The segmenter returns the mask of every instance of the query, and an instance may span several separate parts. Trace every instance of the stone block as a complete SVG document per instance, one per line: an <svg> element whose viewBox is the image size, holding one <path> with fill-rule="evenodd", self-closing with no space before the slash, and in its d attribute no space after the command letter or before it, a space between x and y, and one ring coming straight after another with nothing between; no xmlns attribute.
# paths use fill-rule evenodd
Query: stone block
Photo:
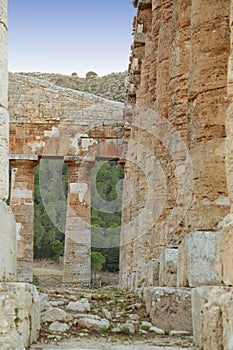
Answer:
<svg viewBox="0 0 233 350"><path fill-rule="evenodd" d="M14 217L10 208L6 205L7 204L0 199L0 216L1 220L0 231L0 240L1 244L0 251L0 281L16 281L17 269L16 259L17 253L16 254L17 249L16 242L16 225Z"/></svg>
<svg viewBox="0 0 233 350"><path fill-rule="evenodd" d="M211 290L214 287L210 286L203 286L205 287L200 287L192 289L192 313L193 333L195 345L201 348L203 340L203 308L205 304L208 300L209 294Z"/></svg>
<svg viewBox="0 0 233 350"><path fill-rule="evenodd" d="M147 285L148 287L153 286L158 286L159 284L159 269L160 263L159 259L152 259L148 264L148 276Z"/></svg>
<svg viewBox="0 0 233 350"><path fill-rule="evenodd" d="M208 286L206 287L200 287L192 290L192 305L194 336L194 343L196 347L205 350L213 349L218 350L224 349L225 350L231 350L233 347L233 288L214 286L212 287Z"/></svg>
<svg viewBox="0 0 233 350"><path fill-rule="evenodd" d="M6 25L3 24L3 22L0 22L0 50L1 54L0 59L0 106L6 108L7 108L8 102L8 96L7 92L8 88L8 61L7 50L8 52L7 45L7 34ZM1 8L0 10L0 16L1 14Z"/></svg>
<svg viewBox="0 0 233 350"><path fill-rule="evenodd" d="M216 251L215 266L218 273L223 283L228 286L233 286L233 267L232 269L233 263L233 215L231 214L226 216L221 224L221 230L216 235Z"/></svg>
<svg viewBox="0 0 233 350"><path fill-rule="evenodd" d="M146 304L146 308L150 315L152 323L155 327L168 331L172 330L192 332L192 323L191 300L191 290L184 288L153 287L149 287L143 289L142 293L143 299Z"/></svg>
<svg viewBox="0 0 233 350"><path fill-rule="evenodd" d="M162 287L166 286L167 287L176 287L177 283L177 273L178 253L178 249L168 248L163 251L163 252L160 256L160 260L159 281L159 285Z"/></svg>
<svg viewBox="0 0 233 350"><path fill-rule="evenodd" d="M0 320L1 318L0 327L0 348L4 350L9 349L21 350L27 347L38 339L40 327L40 303L38 294L35 286L33 285L22 283L0 283ZM11 346L10 348L7 343L9 339ZM1 342L5 339L5 343Z"/></svg>
<svg viewBox="0 0 233 350"><path fill-rule="evenodd" d="M7 199L8 197L8 193L9 185L8 181L9 177L8 174L9 170L8 151L8 141L9 129L8 125L9 119L8 113L6 109L1 107L1 100L0 102L0 152L1 156L0 161L0 199Z"/></svg>
<svg viewBox="0 0 233 350"><path fill-rule="evenodd" d="M216 237L216 232L200 231L190 233L190 234L185 237L178 250L178 263L177 282L177 286L186 287L196 287L204 285L217 285L221 284L219 275L216 271L215 264L216 245L215 241Z"/></svg>

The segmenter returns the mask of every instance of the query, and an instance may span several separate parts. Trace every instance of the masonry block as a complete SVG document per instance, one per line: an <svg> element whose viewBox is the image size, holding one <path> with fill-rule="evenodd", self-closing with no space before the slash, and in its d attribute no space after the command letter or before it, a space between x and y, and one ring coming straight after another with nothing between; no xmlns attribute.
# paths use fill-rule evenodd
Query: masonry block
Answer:
<svg viewBox="0 0 233 350"><path fill-rule="evenodd" d="M148 276L147 285L148 287L153 286L158 286L159 284L159 274L160 260L158 259L153 259L149 262L148 267Z"/></svg>
<svg viewBox="0 0 233 350"><path fill-rule="evenodd" d="M191 300L191 290L184 288L152 287L148 287L140 291L146 304L147 311L150 313L151 320L153 325L159 328L163 329L167 331L175 330L192 332L192 323Z"/></svg>
<svg viewBox="0 0 233 350"><path fill-rule="evenodd" d="M23 350L38 339L40 327L40 303L38 294L35 286L33 285L22 283L0 283L0 346L1 350Z"/></svg>
<svg viewBox="0 0 233 350"><path fill-rule="evenodd" d="M216 350L229 350L233 349L233 288L228 287L210 286L205 286L203 287L199 287L192 290L192 312L194 335L194 343L197 348L205 350L213 349Z"/></svg>
<svg viewBox="0 0 233 350"><path fill-rule="evenodd" d="M190 234L185 237L178 250L178 265L177 282L177 286L188 287L196 287L204 285L220 285L220 278L216 271L215 265L216 243L216 232L200 231L190 233Z"/></svg>
<svg viewBox="0 0 233 350"><path fill-rule="evenodd" d="M159 280L159 284L162 288L163 286L170 287L176 287L177 283L177 273L178 253L178 249L168 248L164 250L164 251L160 256L160 261Z"/></svg>

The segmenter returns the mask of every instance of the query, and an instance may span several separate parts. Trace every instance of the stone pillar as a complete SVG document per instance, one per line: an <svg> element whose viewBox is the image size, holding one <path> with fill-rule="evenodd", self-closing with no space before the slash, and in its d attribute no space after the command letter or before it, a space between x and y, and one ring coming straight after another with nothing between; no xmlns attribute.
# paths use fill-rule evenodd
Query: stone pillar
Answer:
<svg viewBox="0 0 233 350"><path fill-rule="evenodd" d="M34 167L38 164L38 160L16 159L9 161L12 167L11 192L10 205L15 216L16 220L17 246L17 279L21 282L33 282L33 253L34 231Z"/></svg>
<svg viewBox="0 0 233 350"><path fill-rule="evenodd" d="M8 156L9 130L9 117L7 109L8 109L8 51L7 47L8 43L7 36L8 29L7 18L7 0L1 0L0 5L0 54L1 52L0 61L0 199L7 199L9 186L8 179L9 179L8 172L9 167Z"/></svg>
<svg viewBox="0 0 233 350"><path fill-rule="evenodd" d="M78 160L79 161L71 160L66 160L65 164L66 164L69 170L68 181L67 211L66 230L64 260L64 283L70 283L84 286L90 284L91 280L91 261L90 257L91 249L91 227L90 223L91 217L91 167L95 164L93 162Z"/></svg>
<svg viewBox="0 0 233 350"><path fill-rule="evenodd" d="M1 0L0 5L0 81L0 281L14 281L16 278L16 240L15 221L10 209L3 200L8 199L9 181L9 176L8 172L9 168L8 154L9 132L9 117L7 109L8 109L8 51L7 47L8 43L7 36L8 29L7 18L7 6L8 2L5 0Z"/></svg>

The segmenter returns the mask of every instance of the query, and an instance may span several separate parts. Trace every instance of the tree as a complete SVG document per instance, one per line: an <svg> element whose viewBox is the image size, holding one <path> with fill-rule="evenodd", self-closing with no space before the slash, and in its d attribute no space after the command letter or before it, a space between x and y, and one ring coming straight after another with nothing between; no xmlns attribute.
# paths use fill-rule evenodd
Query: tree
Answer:
<svg viewBox="0 0 233 350"><path fill-rule="evenodd" d="M139 0L133 0L132 3L132 4L136 9L138 6L138 4Z"/></svg>
<svg viewBox="0 0 233 350"><path fill-rule="evenodd" d="M90 79L94 78L98 76L98 74L92 71L90 71L86 73L86 79Z"/></svg>
<svg viewBox="0 0 233 350"><path fill-rule="evenodd" d="M63 245L60 240L56 240L52 243L51 247L53 254L53 259L56 261L58 261L60 256L63 252L64 248L63 249Z"/></svg>
<svg viewBox="0 0 233 350"><path fill-rule="evenodd" d="M79 75L75 72L74 72L72 73L71 74L72 77L77 77Z"/></svg>
<svg viewBox="0 0 233 350"><path fill-rule="evenodd" d="M91 252L91 269L93 273L94 271L95 281L96 283L96 278L97 270L99 273L102 269L105 262L105 257L99 252Z"/></svg>

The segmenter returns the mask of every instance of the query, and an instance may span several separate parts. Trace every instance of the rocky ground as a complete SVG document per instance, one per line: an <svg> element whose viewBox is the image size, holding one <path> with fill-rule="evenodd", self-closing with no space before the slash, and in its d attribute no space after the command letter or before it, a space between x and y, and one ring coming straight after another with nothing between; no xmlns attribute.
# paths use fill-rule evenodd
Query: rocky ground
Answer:
<svg viewBox="0 0 233 350"><path fill-rule="evenodd" d="M192 349L192 338L189 334L181 332L171 332L153 327L147 314L145 306L141 299L133 292L127 292L115 289L83 290L72 288L63 289L62 287L58 289L44 289L40 294L42 310L41 308L42 329L39 342L30 349L96 349L121 350L142 349L149 350L156 349L155 346L161 346L165 349L171 347L175 349L181 348Z"/></svg>

